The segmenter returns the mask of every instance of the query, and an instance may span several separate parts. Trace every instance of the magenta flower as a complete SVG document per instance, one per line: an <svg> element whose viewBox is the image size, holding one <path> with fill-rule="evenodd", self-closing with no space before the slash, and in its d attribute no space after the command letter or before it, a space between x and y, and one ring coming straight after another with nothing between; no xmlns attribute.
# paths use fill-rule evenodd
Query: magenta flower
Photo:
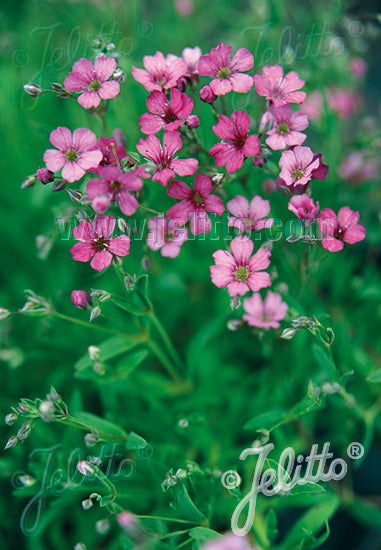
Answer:
<svg viewBox="0 0 381 550"><path fill-rule="evenodd" d="M200 89L200 99L206 103L211 105L216 101L217 97L213 92L210 86L206 85Z"/></svg>
<svg viewBox="0 0 381 550"><path fill-rule="evenodd" d="M95 59L94 65L90 59L81 58L74 63L72 70L69 75L64 79L64 86L67 91L72 92L81 92L77 99L80 105L87 109L94 107L98 107L101 99L110 99L116 97L120 91L120 86L118 81L111 79L116 67L116 59L106 56L102 56Z"/></svg>
<svg viewBox="0 0 381 550"><path fill-rule="evenodd" d="M337 217L332 209L326 208L322 210L317 220L323 237L322 242L323 248L331 252L339 251L343 249L344 243L353 244L365 239L365 230L363 226L358 224L359 218L359 213L351 210L348 206L340 208Z"/></svg>
<svg viewBox="0 0 381 550"><path fill-rule="evenodd" d="M84 309L85 310L92 306L92 299L86 290L73 290L71 294L71 297L73 305L80 309Z"/></svg>
<svg viewBox="0 0 381 550"><path fill-rule="evenodd" d="M138 68L133 66L131 70L133 78L138 82L142 84L148 92L166 90L176 86L178 80L187 73L188 68L186 62L181 58L172 56L169 60L165 58L161 51L157 51L154 56L143 56L143 63L146 70Z"/></svg>
<svg viewBox="0 0 381 550"><path fill-rule="evenodd" d="M288 205L288 209L296 215L299 219L307 221L314 221L319 211L319 201L315 204L313 200L309 195L305 194L301 194L299 195L294 195L290 200Z"/></svg>
<svg viewBox="0 0 381 550"><path fill-rule="evenodd" d="M198 160L193 158L183 159L174 158L174 155L182 148L182 142L179 131L165 131L163 138L163 147L158 137L154 135L148 135L146 139L141 138L136 147L139 152L153 163L154 167L154 174L152 178L153 181L159 181L163 186L167 185L169 179L173 177L177 174L181 176L186 176L195 174L198 166Z"/></svg>
<svg viewBox="0 0 381 550"><path fill-rule="evenodd" d="M248 201L244 196L238 195L227 202L227 209L235 217L228 217L228 225L236 228L243 232L248 231L252 231L253 229L260 230L264 228L270 228L273 224L273 218L266 218L270 211L270 202L261 198L260 196L254 196L249 205Z"/></svg>
<svg viewBox="0 0 381 550"><path fill-rule="evenodd" d="M225 209L221 200L218 196L211 194L213 190L211 178L204 174L198 174L195 178L194 188L192 189L182 181L176 180L172 181L169 186L167 192L171 198L182 199L180 202L174 205L168 210L167 215L169 218L173 218L179 221L179 225L184 225L190 218L190 226L191 232L195 235L202 233L208 233L211 229L211 220L206 212L214 213L221 216Z"/></svg>
<svg viewBox="0 0 381 550"><path fill-rule="evenodd" d="M67 128L59 127L52 131L49 138L50 142L56 149L49 149L45 151L43 158L47 168L52 172L56 172L62 168L61 176L71 183L78 180L85 174L86 170L97 167L102 159L102 153L99 148L95 134L91 131L85 128L77 128L73 133Z"/></svg>
<svg viewBox="0 0 381 550"><path fill-rule="evenodd" d="M147 98L147 107L150 113L145 113L140 117L139 124L143 133L148 134L155 134L163 128L166 130L175 130L184 123L191 113L194 105L193 100L185 93L180 92L177 88L172 88L170 102L164 92L153 91Z"/></svg>
<svg viewBox="0 0 381 550"><path fill-rule="evenodd" d="M250 51L244 48L238 49L231 60L231 54L232 48L224 43L220 43L217 47L212 49L210 53L200 57L198 68L199 75L210 76L214 77L210 84L211 89L215 95L224 95L233 90L242 93L247 93L251 88L253 84L253 77L243 73L251 69L254 63L254 58Z"/></svg>
<svg viewBox="0 0 381 550"><path fill-rule="evenodd" d="M280 150L290 146L300 145L306 140L306 135L300 132L308 127L308 119L306 114L300 111L296 111L292 112L290 105L286 104L278 107L271 105L270 111L273 119L273 128L267 132L268 137L266 140L266 144L274 150Z"/></svg>
<svg viewBox="0 0 381 550"><path fill-rule="evenodd" d="M98 178L94 178L88 181L86 185L87 198L92 201L94 210L98 213L104 213L109 207L114 200L118 203L121 210L127 217L135 213L138 207L138 202L136 198L130 191L134 192L140 190L143 185L142 179L133 172L122 173L117 166L109 166L103 167L98 171L102 179ZM95 201L101 197L101 201Z"/></svg>
<svg viewBox="0 0 381 550"><path fill-rule="evenodd" d="M91 260L90 266L97 271L101 271L110 265L114 257L120 257L128 255L131 241L127 235L122 235L112 238L110 238L115 226L115 218L110 216L97 215L92 224L87 221L83 220L72 231L73 237L81 242L74 244L70 251L75 261L87 262Z"/></svg>
<svg viewBox="0 0 381 550"><path fill-rule="evenodd" d="M275 328L273 329L279 328L281 322L285 317L289 306L283 301L280 295L272 291L268 291L263 302L259 293L255 293L250 297L245 299L243 303L243 307L246 313L243 315L243 319L251 326L266 329Z"/></svg>
<svg viewBox="0 0 381 550"><path fill-rule="evenodd" d="M148 220L148 224L149 232L147 238L147 244L151 249L155 251L160 249L162 257L168 257L173 258L178 256L181 246L188 238L188 229L184 228L179 228L179 224L177 220L169 218L168 219L163 216L157 216Z"/></svg>
<svg viewBox="0 0 381 550"><path fill-rule="evenodd" d="M296 186L299 188L306 186L313 176L313 171L319 168L319 160L313 153L309 147L297 146L294 149L285 151L282 154L279 163L281 171L278 177L282 179L286 186L292 187Z"/></svg>
<svg viewBox="0 0 381 550"><path fill-rule="evenodd" d="M45 168L39 168L37 171L37 178L40 182L44 184L44 185L53 181L54 179L54 173L49 170Z"/></svg>
<svg viewBox="0 0 381 550"><path fill-rule="evenodd" d="M230 296L244 295L250 288L253 292L257 292L262 288L271 286L270 275L263 270L269 266L270 262L269 258L272 253L268 250L261 248L252 256L254 244L247 236L238 236L231 241L231 253L225 250L218 250L212 255L215 261L215 265L210 267L211 277L213 283L220 288L227 287Z"/></svg>
<svg viewBox="0 0 381 550"><path fill-rule="evenodd" d="M288 72L286 76L283 76L283 68L279 65L269 66L267 65L263 67L262 75L257 74L253 76L256 92L261 96L265 96L266 100L271 100L275 106L283 105L286 103L303 103L306 98L306 92L296 91L303 87L305 82L298 75L295 71Z"/></svg>
<svg viewBox="0 0 381 550"><path fill-rule="evenodd" d="M245 158L253 156L260 152L260 143L257 135L248 135L250 128L250 120L246 111L233 111L230 119L224 115L220 115L218 123L213 126L213 130L216 135L225 141L219 143L215 145L209 150L209 154L213 156L215 160L216 166L221 166L226 165L226 170L230 173L234 173L242 167Z"/></svg>

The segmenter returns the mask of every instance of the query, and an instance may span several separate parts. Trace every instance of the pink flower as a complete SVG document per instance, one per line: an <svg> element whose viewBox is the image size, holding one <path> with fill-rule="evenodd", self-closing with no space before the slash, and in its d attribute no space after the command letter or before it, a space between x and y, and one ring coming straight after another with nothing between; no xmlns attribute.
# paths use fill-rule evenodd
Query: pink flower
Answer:
<svg viewBox="0 0 381 550"><path fill-rule="evenodd" d="M166 130L176 130L184 123L191 113L194 105L193 101L186 93L182 93L176 88L172 88L170 102L164 92L153 91L147 98L147 107L150 113L145 113L140 117L139 124L142 132L146 134L155 134L163 128Z"/></svg>
<svg viewBox="0 0 381 550"><path fill-rule="evenodd" d="M251 546L246 538L242 536L235 535L232 533L227 533L225 535L208 541L202 545L201 550L255 550L255 548Z"/></svg>
<svg viewBox="0 0 381 550"><path fill-rule="evenodd" d="M268 250L261 248L252 256L254 244L247 236L238 236L231 241L231 253L225 250L218 250L212 255L215 261L215 265L210 267L211 277L213 283L220 288L227 287L230 296L244 295L250 288L253 292L257 292L262 288L271 286L269 273L262 271L269 266L270 262L269 258L272 253Z"/></svg>
<svg viewBox="0 0 381 550"><path fill-rule="evenodd" d="M45 168L39 168L37 171L37 178L41 183L46 184L52 182L54 179L54 173L49 170Z"/></svg>
<svg viewBox="0 0 381 550"><path fill-rule="evenodd" d="M213 92L210 86L206 85L200 89L200 99L203 101L208 104L212 104L216 101L217 97Z"/></svg>
<svg viewBox="0 0 381 550"><path fill-rule="evenodd" d="M284 149L288 146L300 145L306 140L306 135L300 132L308 127L308 119L306 114L300 111L296 111L292 112L290 105L286 104L278 107L271 105L270 111L273 118L273 128L267 132L268 137L266 140L266 144L274 150L279 150Z"/></svg>
<svg viewBox="0 0 381 550"><path fill-rule="evenodd" d="M231 60L231 54L232 48L224 43L220 43L217 47L212 49L211 53L200 57L198 68L199 75L210 76L214 77L210 84L211 89L215 95L224 95L233 90L242 93L247 93L251 88L253 84L253 78L249 75L242 73L252 69L254 62L254 58L250 51L244 48L238 49Z"/></svg>
<svg viewBox="0 0 381 550"><path fill-rule="evenodd" d="M198 63L202 52L200 48L197 46L193 48L187 47L183 49L182 54L183 59L187 65L187 71L185 76L191 81L195 80L198 74Z"/></svg>
<svg viewBox="0 0 381 550"><path fill-rule="evenodd" d="M71 183L78 180L85 174L86 170L97 167L102 159L102 153L99 148L95 134L91 131L85 128L77 128L73 133L67 128L59 127L50 133L50 143L58 149L50 149L46 150L43 157L47 168L53 172L56 172L62 168L61 176Z"/></svg>
<svg viewBox="0 0 381 550"><path fill-rule="evenodd" d="M160 91L169 89L175 86L178 80L187 73L188 68L186 63L182 58L174 57L166 60L166 59L162 53L158 50L154 56L143 56L143 63L146 70L138 68L133 66L131 70L133 78L138 82L142 84L146 90L150 92L155 91Z"/></svg>
<svg viewBox="0 0 381 550"><path fill-rule="evenodd" d="M343 242L353 244L366 238L364 227L358 224L359 218L359 213L351 210L348 206L340 208L337 217L332 209L326 208L322 210L317 221L319 225L322 235L325 235L322 240L323 249L333 252L342 250L344 245Z"/></svg>
<svg viewBox="0 0 381 550"><path fill-rule="evenodd" d="M375 179L377 174L377 167L373 159L367 157L360 151L355 151L345 157L340 166L338 171L341 178L356 183L366 180Z"/></svg>
<svg viewBox="0 0 381 550"><path fill-rule="evenodd" d="M202 233L208 233L211 229L211 221L206 212L214 213L221 216L224 211L224 206L221 200L218 196L211 194L213 189L211 178L204 174L198 174L195 178L194 188L192 189L182 181L176 180L172 181L167 190L168 195L174 198L182 200L170 208L167 213L167 217L179 220L179 225L184 225L190 218L190 226L191 232L195 235Z"/></svg>
<svg viewBox="0 0 381 550"><path fill-rule="evenodd" d="M87 291L83 290L73 290L71 294L71 297L73 305L81 309L85 309L85 310L92 306L92 300L90 296Z"/></svg>
<svg viewBox="0 0 381 550"><path fill-rule="evenodd" d="M120 163L127 155L126 151L125 146L118 142L118 140L114 137L106 138L100 135L99 142L99 146L102 152L103 157L96 171L98 174L102 167L110 165L117 166L117 160L114 153L112 146L113 144L115 149L116 155ZM93 171L92 169L88 171Z"/></svg>
<svg viewBox="0 0 381 550"><path fill-rule="evenodd" d="M101 99L110 99L116 97L120 91L120 85L116 80L110 79L116 68L116 59L106 56L102 56L95 59L94 64L88 59L82 58L74 63L73 68L69 75L64 79L64 86L67 91L72 92L81 92L77 99L80 105L87 109L94 107L98 107Z"/></svg>
<svg viewBox="0 0 381 550"><path fill-rule="evenodd" d="M178 256L181 246L188 238L188 230L185 228L179 228L178 221L171 218L167 219L163 216L157 216L148 220L148 226L150 230L147 237L147 244L151 249L155 251L160 249L162 257L168 257L173 258Z"/></svg>
<svg viewBox="0 0 381 550"><path fill-rule="evenodd" d="M349 117L358 107L359 103L359 99L358 95L354 92L338 88L340 89L328 90L326 91L327 99L329 105L333 110L337 112L340 118L345 119Z"/></svg>
<svg viewBox="0 0 381 550"><path fill-rule="evenodd" d="M280 324L279 321L282 321L285 317L289 306L283 301L280 295L272 291L268 291L263 302L259 293L255 293L250 297L245 299L243 303L243 307L246 313L243 315L243 319L251 326L267 329L274 328L274 329L279 328Z"/></svg>
<svg viewBox="0 0 381 550"><path fill-rule="evenodd" d="M114 200L118 203L121 210L127 217L135 213L138 207L138 202L135 196L130 193L141 189L143 185L142 179L133 172L121 172L118 167L110 165L100 169L99 174L102 178L94 178L88 181L86 185L87 198L92 201L94 210L98 213L104 213ZM100 202L95 202L98 197L105 199Z"/></svg>
<svg viewBox="0 0 381 550"><path fill-rule="evenodd" d="M261 198L260 196L254 196L249 205L248 201L244 196L238 195L227 202L227 209L235 217L228 217L228 225L234 227L242 231L260 230L264 228L270 228L273 223L273 218L266 218L270 211L270 202Z"/></svg>
<svg viewBox="0 0 381 550"><path fill-rule="evenodd" d="M283 68L279 65L269 66L265 65L261 75L258 74L254 75L254 82L257 93L261 96L265 96L267 100L271 100L275 106L283 105L286 103L303 103L306 98L306 92L296 91L303 87L305 82L298 75L295 71L288 72L286 76L283 76Z"/></svg>
<svg viewBox="0 0 381 550"><path fill-rule="evenodd" d="M309 147L297 146L294 149L285 151L282 154L279 163L281 170L279 176L287 186L294 188L295 185L299 188L306 186L313 176L313 171L319 168L319 159L314 157L313 153Z"/></svg>
<svg viewBox="0 0 381 550"><path fill-rule="evenodd" d="M194 6L192 1L190 0L175 0L174 4L175 8L179 15L184 16L188 16L192 14L194 10Z"/></svg>
<svg viewBox="0 0 381 550"><path fill-rule="evenodd" d="M244 159L255 155L260 152L260 143L257 135L252 135L248 136L250 129L250 120L246 111L234 111L231 116L231 119L224 115L220 115L218 123L213 126L213 130L216 135L225 141L219 143L215 145L208 151L215 159L216 166L221 166L226 165L226 170L232 174L242 167Z"/></svg>
<svg viewBox="0 0 381 550"><path fill-rule="evenodd" d="M288 209L296 215L299 219L303 220L314 221L319 211L319 202L316 203L316 205L310 196L306 194L302 194L298 195L294 195L290 200L288 205Z"/></svg>
<svg viewBox="0 0 381 550"><path fill-rule="evenodd" d="M366 73L367 69L367 64L364 59L360 58L361 57L357 57L355 58L351 58L349 66L350 70L354 76L362 76Z"/></svg>
<svg viewBox="0 0 381 550"><path fill-rule="evenodd" d="M115 226L115 218L110 216L97 215L92 224L87 221L83 220L72 231L73 237L81 242L75 244L70 250L74 260L84 262L91 261L90 266L97 271L101 271L110 265L114 256L119 257L128 255L131 241L127 235L121 235L117 237L110 238Z"/></svg>
<svg viewBox="0 0 381 550"><path fill-rule="evenodd" d="M308 95L306 100L300 108L305 112L309 119L316 121L320 121L322 115L323 109L323 97L319 91L313 91Z"/></svg>
<svg viewBox="0 0 381 550"><path fill-rule="evenodd" d="M167 185L169 179L173 177L177 174L181 176L193 175L196 171L198 166L198 160L193 158L183 159L174 158L174 155L182 148L182 142L179 131L165 131L163 138L163 148L159 139L156 135L148 135L146 139L141 138L136 146L137 150L145 157L152 161L155 167L154 174L152 178L153 181L159 181L163 186Z"/></svg>

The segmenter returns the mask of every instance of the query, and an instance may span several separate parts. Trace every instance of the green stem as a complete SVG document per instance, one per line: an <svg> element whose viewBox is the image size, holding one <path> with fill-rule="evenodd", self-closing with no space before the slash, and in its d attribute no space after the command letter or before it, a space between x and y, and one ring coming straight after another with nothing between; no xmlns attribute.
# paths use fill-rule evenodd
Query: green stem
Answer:
<svg viewBox="0 0 381 550"><path fill-rule="evenodd" d="M112 141L111 144L110 144L113 151L114 156L116 160L118 167L120 171L123 171L123 169L120 162L116 151L115 145Z"/></svg>
<svg viewBox="0 0 381 550"><path fill-rule="evenodd" d="M157 317L153 309L152 309L148 316L157 330L161 337L172 359L179 367L184 368L183 362L182 361L169 336L162 324Z"/></svg>
<svg viewBox="0 0 381 550"><path fill-rule="evenodd" d="M199 523L197 522L186 520L179 519L175 518L171 518L158 516L140 515L135 516L140 519L150 519L155 520L168 521L182 523L193 524L198 525Z"/></svg>
<svg viewBox="0 0 381 550"><path fill-rule="evenodd" d="M163 213L157 211L142 205L143 204L139 204L139 208L141 208L146 211L157 215L163 215Z"/></svg>
<svg viewBox="0 0 381 550"><path fill-rule="evenodd" d="M109 329L105 327L100 327L102 326L92 324L88 322L65 315L56 311L52 311L51 314L60 319L76 324L89 328L105 332L111 334L115 334L121 336L123 336L134 339L135 337L138 341L137 335L133 335L121 332L113 329Z"/></svg>
<svg viewBox="0 0 381 550"><path fill-rule="evenodd" d="M150 340L147 342L148 346L163 366L167 371L173 380L177 383L181 382L181 379L179 375L176 370L167 356L153 340Z"/></svg>

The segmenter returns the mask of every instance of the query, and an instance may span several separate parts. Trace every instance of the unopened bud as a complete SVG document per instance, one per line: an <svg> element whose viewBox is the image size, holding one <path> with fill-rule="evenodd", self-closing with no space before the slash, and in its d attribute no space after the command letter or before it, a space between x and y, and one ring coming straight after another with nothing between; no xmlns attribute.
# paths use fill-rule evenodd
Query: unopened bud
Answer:
<svg viewBox="0 0 381 550"><path fill-rule="evenodd" d="M21 189L25 189L34 186L37 180L36 176L34 175L28 175L23 181L21 185Z"/></svg>
<svg viewBox="0 0 381 550"><path fill-rule="evenodd" d="M237 296L230 298L230 309L233 311L237 309L241 306L241 301L239 297Z"/></svg>
<svg viewBox="0 0 381 550"><path fill-rule="evenodd" d="M84 546L86 545L80 542L79 542L75 544L74 549L75 550L87 550L86 546Z"/></svg>
<svg viewBox="0 0 381 550"><path fill-rule="evenodd" d="M50 401L51 400L47 400L41 402L38 409L40 413L42 421L49 422L54 418L54 411L55 409L54 402Z"/></svg>
<svg viewBox="0 0 381 550"><path fill-rule="evenodd" d="M147 272L148 272L151 270L152 264L151 260L148 256L144 256L141 261L141 265L143 269Z"/></svg>
<svg viewBox="0 0 381 550"><path fill-rule="evenodd" d="M98 306L96 306L92 308L90 314L89 322L91 322L100 315L101 311L100 307Z"/></svg>
<svg viewBox="0 0 381 550"><path fill-rule="evenodd" d="M111 51L115 50L116 47L114 43L110 42L108 44L107 42L106 49L107 51Z"/></svg>
<svg viewBox="0 0 381 550"><path fill-rule="evenodd" d="M262 114L258 121L257 125L257 129L259 134L264 134L268 132L268 131L272 129L273 125L274 118L270 111L266 111L266 112Z"/></svg>
<svg viewBox="0 0 381 550"><path fill-rule="evenodd" d="M187 472L183 469L178 469L175 474L178 479L183 479L187 477Z"/></svg>
<svg viewBox="0 0 381 550"><path fill-rule="evenodd" d="M96 433L90 432L92 433L89 433L85 434L84 439L86 445L89 446L93 446L97 443L99 439L99 435Z"/></svg>
<svg viewBox="0 0 381 550"><path fill-rule="evenodd" d="M39 168L37 171L37 177L40 182L44 184L44 185L53 181L54 179L54 173L46 168Z"/></svg>
<svg viewBox="0 0 381 550"><path fill-rule="evenodd" d="M312 326L313 324L313 319L309 318L305 316L302 315L298 317L291 321L291 324L293 328L308 328Z"/></svg>
<svg viewBox="0 0 381 550"><path fill-rule="evenodd" d="M92 306L92 299L88 292L84 290L73 290L71 294L71 296L72 302L74 306L80 309L84 309L85 310Z"/></svg>
<svg viewBox="0 0 381 550"><path fill-rule="evenodd" d="M11 414L6 415L5 420L5 424L9 425L13 425L17 419L19 417L15 414L13 413L9 413Z"/></svg>
<svg viewBox="0 0 381 550"><path fill-rule="evenodd" d="M92 42L92 47L95 49L99 49L102 45L103 43L101 39L99 38L94 38Z"/></svg>
<svg viewBox="0 0 381 550"><path fill-rule="evenodd" d="M17 439L21 440L25 440L29 435L31 431L31 426L29 422L24 422L19 430L16 435Z"/></svg>
<svg viewBox="0 0 381 550"><path fill-rule="evenodd" d="M82 196L83 198L83 193L76 189L73 189L69 188L67 189L66 189L72 201L77 204L80 204L81 200Z"/></svg>
<svg viewBox="0 0 381 550"><path fill-rule="evenodd" d="M186 123L185 123L188 128L193 129L199 127L199 117L196 115L191 115L186 119Z"/></svg>
<svg viewBox="0 0 381 550"><path fill-rule="evenodd" d="M284 329L281 335L281 337L282 339L291 340L293 339L296 333L296 330L292 328L288 328Z"/></svg>
<svg viewBox="0 0 381 550"><path fill-rule="evenodd" d="M321 390L323 394L327 394L330 395L335 394L340 392L341 388L341 386L337 383L328 382L324 382L321 386Z"/></svg>
<svg viewBox="0 0 381 550"><path fill-rule="evenodd" d="M207 85L200 89L200 99L204 102L208 104L212 104L216 101L217 97L213 92L210 86Z"/></svg>
<svg viewBox="0 0 381 550"><path fill-rule="evenodd" d="M13 435L8 441L5 447L4 446L4 450L15 447L18 443L18 438L14 436Z"/></svg>
<svg viewBox="0 0 381 550"><path fill-rule="evenodd" d="M297 235L291 234L293 235L288 236L285 240L286 240L286 242L294 244L294 243L298 242L299 238Z"/></svg>
<svg viewBox="0 0 381 550"><path fill-rule="evenodd" d="M11 312L5 308L0 307L0 321L6 320L11 314Z"/></svg>
<svg viewBox="0 0 381 550"><path fill-rule="evenodd" d="M43 91L39 85L35 83L32 82L32 83L25 84L23 87L25 92L32 97L36 97L40 95Z"/></svg>
<svg viewBox="0 0 381 550"><path fill-rule="evenodd" d="M63 179L56 180L52 187L51 191L54 192L60 191L64 190L68 182L67 181Z"/></svg>
<svg viewBox="0 0 381 550"><path fill-rule="evenodd" d="M53 81L50 85L53 90L59 92L64 91L64 89L62 85L58 83L54 82Z"/></svg>
<svg viewBox="0 0 381 550"><path fill-rule="evenodd" d="M90 360L93 361L99 360L99 359L101 355L101 351L99 347L92 345L88 347L88 355Z"/></svg>
<svg viewBox="0 0 381 550"><path fill-rule="evenodd" d="M87 511L88 510L93 507L93 503L92 500L88 499L86 499L81 502L83 510Z"/></svg>
<svg viewBox="0 0 381 550"><path fill-rule="evenodd" d="M260 168L264 166L267 162L266 158L265 158L258 156L254 156L253 159L253 165Z"/></svg>
<svg viewBox="0 0 381 550"><path fill-rule="evenodd" d="M88 461L82 460L77 463L77 468L79 472L83 475L87 476L91 476L94 475L95 471L95 467L90 463Z"/></svg>
<svg viewBox="0 0 381 550"><path fill-rule="evenodd" d="M95 529L98 534L105 534L109 531L110 527L110 523L108 519L101 519L103 520L99 520L96 522Z"/></svg>
<svg viewBox="0 0 381 550"><path fill-rule="evenodd" d="M178 423L178 426L181 428L185 428L189 426L189 421L186 419L180 419Z"/></svg>
<svg viewBox="0 0 381 550"><path fill-rule="evenodd" d="M120 82L124 82L125 78L125 74L123 70L118 67L114 72L112 76L113 79Z"/></svg>
<svg viewBox="0 0 381 550"><path fill-rule="evenodd" d="M242 320L240 319L230 319L227 323L227 329L234 332L239 330L243 325L244 324Z"/></svg>

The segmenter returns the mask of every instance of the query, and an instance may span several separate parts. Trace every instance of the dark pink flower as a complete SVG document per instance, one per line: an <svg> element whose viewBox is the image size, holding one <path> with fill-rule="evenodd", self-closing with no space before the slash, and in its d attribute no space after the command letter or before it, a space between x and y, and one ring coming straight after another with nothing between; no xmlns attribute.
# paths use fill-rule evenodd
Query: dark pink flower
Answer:
<svg viewBox="0 0 381 550"><path fill-rule="evenodd" d="M154 168L154 174L152 178L153 181L159 181L163 186L167 185L169 179L173 177L177 174L181 176L193 175L196 171L198 166L198 160L193 158L183 159L174 158L175 155L183 146L179 131L165 131L163 138L163 147L158 137L154 135L148 135L146 139L141 138L136 146L137 150L146 158L153 162Z"/></svg>
<svg viewBox="0 0 381 550"><path fill-rule="evenodd" d="M116 67L116 59L106 56L102 56L95 59L94 65L90 59L81 58L74 63L72 70L69 75L64 79L64 86L67 91L72 92L81 92L78 97L78 101L85 109L98 107L101 99L110 99L116 97L120 91L120 86L118 81L111 79Z"/></svg>
<svg viewBox="0 0 381 550"><path fill-rule="evenodd" d="M283 68L279 65L269 66L265 65L261 75L258 74L254 75L254 82L257 93L261 96L265 96L266 100L271 100L275 106L283 105L286 103L303 103L306 98L306 92L296 91L303 87L305 82L298 75L295 71L288 72L286 76L283 76Z"/></svg>
<svg viewBox="0 0 381 550"><path fill-rule="evenodd" d="M325 179L327 175L329 170L329 166L322 161L322 155L323 154L319 153L318 154L314 154L313 161L317 160L319 164L318 163L318 167L313 170L312 174L312 178L315 179L321 180Z"/></svg>
<svg viewBox="0 0 381 550"><path fill-rule="evenodd" d="M294 189L296 187L301 188L307 185L313 176L313 171L319 168L319 160L313 153L309 147L297 146L291 150L284 151L281 156L279 163L281 170L279 177L285 184L285 185Z"/></svg>
<svg viewBox="0 0 381 550"><path fill-rule="evenodd" d="M87 262L91 260L90 266L97 271L101 271L110 265L114 257L120 257L128 255L131 241L127 235L121 235L117 237L111 238L111 235L114 229L116 220L111 216L97 215L92 224L87 221L83 220L72 231L73 237L81 242L75 244L70 250L75 261Z"/></svg>
<svg viewBox="0 0 381 550"><path fill-rule="evenodd" d="M231 54L232 48L224 43L220 43L217 47L212 49L210 53L199 58L198 71L200 75L214 77L210 84L211 89L215 95L224 95L233 90L242 93L247 93L251 88L253 84L253 77L244 73L252 68L254 63L254 58L250 51L244 48L238 49L231 60Z"/></svg>
<svg viewBox="0 0 381 550"><path fill-rule="evenodd" d="M269 266L270 262L269 258L272 253L268 250L261 248L252 256L254 244L247 236L238 236L231 241L231 253L225 250L218 250L212 255L215 261L215 265L210 267L211 277L213 283L220 288L227 287L230 296L244 295L250 289L255 292L259 291L262 288L271 286L270 275L263 270Z"/></svg>
<svg viewBox="0 0 381 550"><path fill-rule="evenodd" d="M133 172L121 172L118 167L109 165L101 168L99 171L100 178L94 178L88 181L86 185L87 198L92 201L94 210L98 213L104 213L109 207L114 200L118 203L121 210L127 217L135 213L138 207L138 202L135 196L130 193L140 190L143 185L142 179Z"/></svg>
<svg viewBox="0 0 381 550"><path fill-rule="evenodd" d="M151 249L155 251L160 249L162 256L173 258L178 256L181 246L188 238L188 229L179 227L178 221L164 216L157 216L148 220L148 224L149 232L147 238L147 244Z"/></svg>
<svg viewBox="0 0 381 550"><path fill-rule="evenodd" d="M245 299L243 303L243 307L246 313L243 315L243 319L251 326L266 329L275 328L273 329L279 328L281 322L285 317L289 306L283 301L280 295L272 291L268 291L263 302L259 293L255 293L250 297Z"/></svg>
<svg viewBox="0 0 381 550"><path fill-rule="evenodd" d="M71 294L72 304L80 309L85 309L85 310L92 306L92 299L86 290L73 290Z"/></svg>
<svg viewBox="0 0 381 550"><path fill-rule="evenodd" d="M349 207L345 206L340 209L336 219L336 214L332 209L326 208L322 210L317 220L323 237L322 242L323 248L331 252L339 251L343 249L344 243L353 244L365 239L365 231L364 227L358 224L359 218L359 213L352 211Z"/></svg>
<svg viewBox="0 0 381 550"><path fill-rule="evenodd" d="M181 58L172 56L169 60L165 58L161 51L157 51L154 56L149 56L147 55L143 57L143 63L146 70L138 68L133 66L131 70L133 78L138 82L142 84L148 92L166 90L174 87L179 79L187 73L188 68L186 62Z"/></svg>
<svg viewBox="0 0 381 550"><path fill-rule="evenodd" d="M216 101L217 97L213 92L210 86L206 85L200 89L200 99L203 101L208 104L212 104Z"/></svg>
<svg viewBox="0 0 381 550"><path fill-rule="evenodd" d="M234 111L231 116L231 119L224 115L220 115L218 123L213 126L213 130L216 135L225 141L218 143L211 148L209 152L215 159L216 166L221 166L226 165L226 170L232 174L241 168L245 158L253 156L260 152L260 143L257 135L248 135L250 128L250 120L246 111Z"/></svg>
<svg viewBox="0 0 381 550"><path fill-rule="evenodd" d="M211 194L213 190L211 178L204 174L198 174L195 178L194 188L192 189L182 181L176 180L172 181L169 186L167 192L172 198L181 199L181 201L170 208L167 213L168 218L173 218L179 221L179 225L184 225L190 218L190 228L193 234L208 233L211 229L211 221L206 212L214 213L221 216L225 209L221 200L218 196Z"/></svg>
<svg viewBox="0 0 381 550"><path fill-rule="evenodd" d="M270 228L273 224L273 218L266 218L270 211L270 202L261 198L260 196L254 196L249 205L248 201L244 196L238 195L227 202L227 209L235 217L228 217L228 225L236 228L242 231L260 230L264 228Z"/></svg>
<svg viewBox="0 0 381 550"><path fill-rule="evenodd" d="M91 131L85 128L77 128L73 133L67 128L59 127L50 133L50 143L58 149L49 149L44 152L44 162L49 170L56 172L62 168L61 176L71 183L78 180L85 174L86 170L97 167L103 158L95 134Z"/></svg>
<svg viewBox="0 0 381 550"><path fill-rule="evenodd" d="M319 201L315 204L313 200L309 195L305 194L298 195L294 195L290 200L288 205L288 209L296 215L299 219L303 220L314 221L319 211Z"/></svg>
<svg viewBox="0 0 381 550"><path fill-rule="evenodd" d="M308 119L306 114L300 111L296 111L292 112L290 105L286 104L278 107L271 105L270 111L273 119L273 128L267 132L268 137L266 140L266 144L274 150L279 150L284 149L289 146L301 145L305 140L307 136L300 131L307 129L308 125Z"/></svg>
<svg viewBox="0 0 381 550"><path fill-rule="evenodd" d="M170 102L164 92L153 91L147 98L147 107L150 113L145 113L140 117L139 124L142 132L146 134L155 134L163 128L166 130L175 130L184 123L191 113L194 105L193 100L185 93L180 92L177 88L172 88Z"/></svg>
<svg viewBox="0 0 381 550"><path fill-rule="evenodd" d="M54 179L54 173L51 171L45 168L39 168L37 171L37 177L40 182L44 184L51 183Z"/></svg>

